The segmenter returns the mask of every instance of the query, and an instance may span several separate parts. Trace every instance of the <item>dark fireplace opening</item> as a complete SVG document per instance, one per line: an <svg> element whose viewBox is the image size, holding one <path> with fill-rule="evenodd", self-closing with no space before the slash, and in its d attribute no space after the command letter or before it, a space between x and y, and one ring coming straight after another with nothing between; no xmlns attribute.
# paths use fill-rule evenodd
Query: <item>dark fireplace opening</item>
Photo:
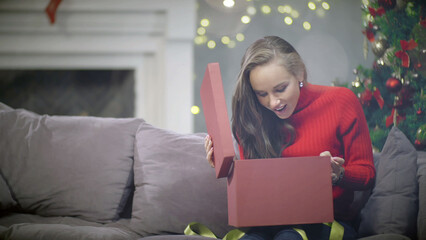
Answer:
<svg viewBox="0 0 426 240"><path fill-rule="evenodd" d="M40 114L57 115L89 116L110 117L134 117L135 113L135 93L134 89L135 83L133 70L0 70L0 102L1 102L13 108L23 108Z"/></svg>

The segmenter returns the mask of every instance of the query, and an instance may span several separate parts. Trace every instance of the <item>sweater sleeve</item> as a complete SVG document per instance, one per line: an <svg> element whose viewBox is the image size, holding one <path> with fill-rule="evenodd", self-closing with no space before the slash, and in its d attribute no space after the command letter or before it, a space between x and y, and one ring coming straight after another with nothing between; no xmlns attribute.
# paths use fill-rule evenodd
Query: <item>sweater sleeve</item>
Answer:
<svg viewBox="0 0 426 240"><path fill-rule="evenodd" d="M375 169L373 159L372 146L367 123L362 107L354 93L346 88L342 91L341 106L341 119L338 133L341 138L343 143L345 164L344 163L345 173L341 183L340 183L342 187L349 188L355 190L364 190L370 188L375 177Z"/></svg>

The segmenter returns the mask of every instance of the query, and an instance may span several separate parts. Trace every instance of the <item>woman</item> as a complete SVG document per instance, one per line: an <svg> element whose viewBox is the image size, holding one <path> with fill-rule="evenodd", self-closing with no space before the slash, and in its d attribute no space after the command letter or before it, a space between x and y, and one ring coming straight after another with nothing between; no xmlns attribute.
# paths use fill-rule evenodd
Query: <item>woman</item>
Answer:
<svg viewBox="0 0 426 240"><path fill-rule="evenodd" d="M232 129L239 145L240 159L248 159L282 157L312 156L317 155L331 156L334 209L335 219L345 227L345 239L355 238L356 234L350 223L354 216L350 211L350 205L353 200L353 191L368 189L372 185L375 175L371 144L367 125L362 108L354 94L348 88L313 85L307 82L306 68L301 58L294 48L287 42L279 37L269 36L254 42L247 50L243 58L237 84L232 103ZM253 227L242 239L301 239L300 235L289 226ZM308 224L302 226L309 239L328 239L329 228L322 224ZM214 167L213 150L213 143L209 135L205 142L207 159Z"/></svg>

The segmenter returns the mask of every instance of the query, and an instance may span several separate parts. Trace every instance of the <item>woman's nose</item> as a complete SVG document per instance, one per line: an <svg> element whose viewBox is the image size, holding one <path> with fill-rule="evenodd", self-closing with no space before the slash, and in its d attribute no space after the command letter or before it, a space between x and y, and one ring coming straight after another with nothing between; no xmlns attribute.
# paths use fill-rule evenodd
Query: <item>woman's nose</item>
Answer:
<svg viewBox="0 0 426 240"><path fill-rule="evenodd" d="M273 108L278 107L280 103L280 99L274 96L271 96L270 99L270 107Z"/></svg>

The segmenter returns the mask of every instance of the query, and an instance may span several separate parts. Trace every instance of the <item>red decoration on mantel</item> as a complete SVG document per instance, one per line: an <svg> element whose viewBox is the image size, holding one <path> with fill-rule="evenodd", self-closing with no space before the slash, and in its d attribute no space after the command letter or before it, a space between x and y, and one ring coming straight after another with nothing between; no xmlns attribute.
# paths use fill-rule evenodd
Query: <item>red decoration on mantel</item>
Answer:
<svg viewBox="0 0 426 240"><path fill-rule="evenodd" d="M55 19L56 11L58 7L62 0L50 0L49 4L48 5L45 10L46 13L49 19L51 24L53 24L55 23Z"/></svg>

